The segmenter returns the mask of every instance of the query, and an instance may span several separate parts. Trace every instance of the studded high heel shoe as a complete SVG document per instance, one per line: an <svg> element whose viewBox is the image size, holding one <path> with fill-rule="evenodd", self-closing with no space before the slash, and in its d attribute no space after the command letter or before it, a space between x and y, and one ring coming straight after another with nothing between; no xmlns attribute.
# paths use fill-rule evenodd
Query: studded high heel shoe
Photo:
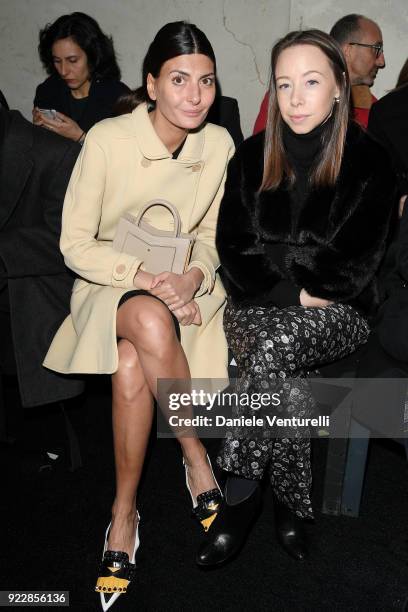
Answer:
<svg viewBox="0 0 408 612"><path fill-rule="evenodd" d="M135 534L135 540L133 554L130 560L128 554L122 551L117 551L107 550L108 537L111 524L107 528L105 536L105 540L102 559L95 590L100 593L101 604L104 611L105 612L113 605L120 595L126 593L128 587L134 576L136 567L135 558L137 550L140 544L139 532L140 516L137 511L138 521Z"/></svg>
<svg viewBox="0 0 408 612"><path fill-rule="evenodd" d="M185 468L186 482L186 486L190 494L192 500L193 508L192 512L194 517L200 522L206 532L208 531L213 521L216 517L223 497L219 486L213 472L211 462L209 456L206 454L206 458L210 467L212 475L217 487L199 494L196 499L192 493L189 483L188 476L188 467L183 458L183 463Z"/></svg>

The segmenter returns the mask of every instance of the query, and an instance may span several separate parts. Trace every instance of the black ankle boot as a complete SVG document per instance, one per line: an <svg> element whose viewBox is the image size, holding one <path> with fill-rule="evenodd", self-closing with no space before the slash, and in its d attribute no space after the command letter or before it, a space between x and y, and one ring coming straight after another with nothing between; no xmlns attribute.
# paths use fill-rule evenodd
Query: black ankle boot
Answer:
<svg viewBox="0 0 408 612"><path fill-rule="evenodd" d="M261 492L259 486L246 500L234 505L228 505L224 499L221 508L197 554L196 561L199 566L206 567L217 566L231 559L238 554L245 542L251 527L258 515L261 507Z"/></svg>
<svg viewBox="0 0 408 612"><path fill-rule="evenodd" d="M307 557L308 553L305 531L302 519L298 518L285 504L281 502L274 496L274 503L275 523L278 540L285 551L292 557L297 560L302 561Z"/></svg>

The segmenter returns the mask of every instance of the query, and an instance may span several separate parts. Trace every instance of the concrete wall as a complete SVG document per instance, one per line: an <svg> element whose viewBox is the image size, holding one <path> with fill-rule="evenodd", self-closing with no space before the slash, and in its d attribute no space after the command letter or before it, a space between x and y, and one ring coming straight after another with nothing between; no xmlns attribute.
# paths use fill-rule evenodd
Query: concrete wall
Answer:
<svg viewBox="0 0 408 612"><path fill-rule="evenodd" d="M45 23L55 20L59 15L79 10L88 13L97 19L104 31L113 35L125 83L132 87L140 84L141 63L148 45L159 28L168 21L188 19L204 30L214 47L218 63L218 74L224 94L236 97L239 101L244 134L249 136L268 80L270 49L275 40L291 29L312 26L328 31L333 23L341 16L350 12L363 12L378 22L383 29L387 66L377 77L374 93L380 96L393 87L399 70L408 54L408 5L406 0L372 0L358 6L350 0L316 0L312 3L308 0L84 0L80 2L63 0L0 0L0 86L12 107L21 110L29 119L36 85L45 78L37 53L38 31Z"/></svg>
<svg viewBox="0 0 408 612"><path fill-rule="evenodd" d="M325 31L329 31L332 25L344 15L351 13L362 13L377 22L383 32L384 50L386 65L384 69L379 71L372 92L377 98L381 97L395 86L399 72L408 55L408 2L404 0L367 0L357 3L352 0L316 0L312 3L308 0L293 0L290 21L290 29L306 29L310 27L316 27Z"/></svg>

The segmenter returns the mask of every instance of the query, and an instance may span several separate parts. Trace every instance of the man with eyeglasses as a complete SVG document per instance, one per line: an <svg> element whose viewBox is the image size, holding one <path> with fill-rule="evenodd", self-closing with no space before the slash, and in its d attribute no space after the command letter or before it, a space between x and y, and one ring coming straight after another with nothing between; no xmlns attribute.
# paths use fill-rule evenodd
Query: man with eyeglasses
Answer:
<svg viewBox="0 0 408 612"><path fill-rule="evenodd" d="M330 32L331 36L336 39L342 48L345 56L349 72L350 80L352 85L364 85L371 87L375 80L378 70L384 68L385 64L382 36L381 30L375 22L361 15L356 14L352 14L344 17L335 23Z"/></svg>
<svg viewBox="0 0 408 612"><path fill-rule="evenodd" d="M330 32L331 36L336 39L342 48L347 63L352 89L352 102L355 120L363 126L368 127L369 113L372 105L376 100L369 90L374 83L378 70L385 67L382 34L380 28L375 22L364 16L356 14L350 14L336 22Z"/></svg>
<svg viewBox="0 0 408 612"><path fill-rule="evenodd" d="M354 119L361 125L366 128L368 123L370 109L376 99L369 90L375 80L378 70L385 67L382 34L380 29L376 23L363 15L351 14L343 17L335 23L330 32L331 36L336 39L342 48L346 61L352 87L352 104L354 112ZM266 94L262 102L260 110L254 126L254 134L265 129L268 105L268 94Z"/></svg>

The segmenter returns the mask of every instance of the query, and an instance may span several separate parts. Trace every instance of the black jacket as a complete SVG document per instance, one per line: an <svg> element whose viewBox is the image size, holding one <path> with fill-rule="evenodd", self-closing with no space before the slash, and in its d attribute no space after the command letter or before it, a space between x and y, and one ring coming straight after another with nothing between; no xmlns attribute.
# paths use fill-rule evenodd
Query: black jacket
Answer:
<svg viewBox="0 0 408 612"><path fill-rule="evenodd" d="M119 96L129 92L129 88L122 82L114 80L100 80L91 82L88 101L83 115L78 123L82 130L87 131L96 123L101 120L113 116L113 107ZM37 87L36 93L34 101L34 106L41 108L54 109L70 117L70 102L71 92L62 79L57 75L52 75Z"/></svg>
<svg viewBox="0 0 408 612"><path fill-rule="evenodd" d="M386 147L393 161L394 166L399 178L400 190L401 194L408 194L408 84L389 93L374 104L371 109L368 126L369 132L382 144Z"/></svg>
<svg viewBox="0 0 408 612"><path fill-rule="evenodd" d="M273 289L279 281L286 280L314 296L354 305L367 314L373 312L378 304L378 293L375 276L386 247L392 211L396 209L395 180L387 152L356 125L351 124L348 131L341 171L335 186L330 188L313 189L300 209L297 226L292 230L290 196L284 184L276 190L258 193L263 171L263 132L245 141L231 161L228 170L225 191L219 214L216 241L222 267L224 283L228 294L235 303L273 304ZM283 263L275 260L273 255L276 245L285 245L285 255Z"/></svg>
<svg viewBox="0 0 408 612"><path fill-rule="evenodd" d="M7 111L0 109L0 131L1 137L0 159L0 284L7 281L11 322L20 391L23 405L32 406L59 401L76 395L82 391L83 383L72 378L62 376L43 368L42 362L56 331L69 312L73 277L65 266L59 247L62 206L67 185L80 148L76 143L33 125L22 117L18 111Z"/></svg>

